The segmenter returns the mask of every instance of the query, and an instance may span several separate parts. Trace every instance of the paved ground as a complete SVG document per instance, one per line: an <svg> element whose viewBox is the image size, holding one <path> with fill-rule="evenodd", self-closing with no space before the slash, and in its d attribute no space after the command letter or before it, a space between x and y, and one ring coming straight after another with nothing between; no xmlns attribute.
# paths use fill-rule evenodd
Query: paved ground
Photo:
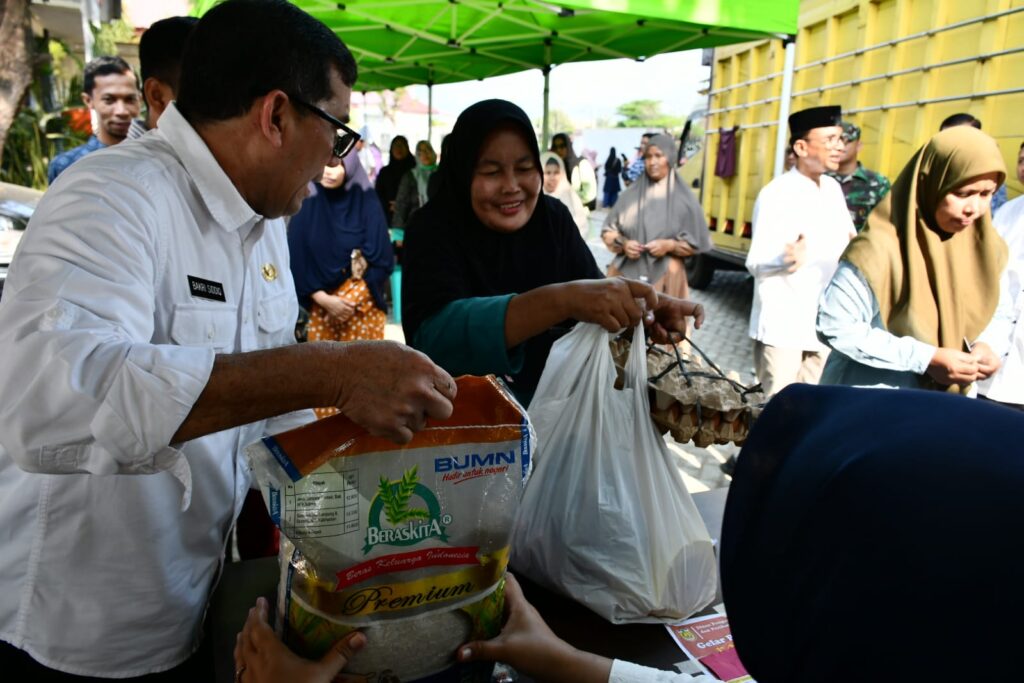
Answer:
<svg viewBox="0 0 1024 683"><path fill-rule="evenodd" d="M721 271L716 273L711 285L705 290L691 290L691 298L703 304L706 312L706 322L700 330L691 331L692 339L724 372L735 371L740 375L740 381L746 384L754 383L752 345L747 333L752 293L752 278L744 271ZM730 479L722 474L719 465L740 449L731 445L700 448L691 443L680 444L667 435L666 442L670 449L679 456L679 467L689 490L696 492L727 486ZM603 267L611 261L611 255L599 238L600 228L605 218L603 210L592 213L590 230L587 241L599 265Z"/></svg>
<svg viewBox="0 0 1024 683"><path fill-rule="evenodd" d="M693 332L693 341L725 372L736 371L744 384L753 383L752 343L747 334L753 281L745 271L719 271L710 285L706 290L692 290L691 297L704 305L707 318L703 329ZM739 450L731 445L699 448L690 443L679 444L666 435L666 444L679 458L679 468L690 492L697 492L727 486L730 480L721 472L719 465ZM591 227L587 240L600 266L604 267L611 259L611 254L599 239L600 227L604 219L604 212L600 210L591 215ZM405 341L400 326L388 323L385 337L399 341Z"/></svg>

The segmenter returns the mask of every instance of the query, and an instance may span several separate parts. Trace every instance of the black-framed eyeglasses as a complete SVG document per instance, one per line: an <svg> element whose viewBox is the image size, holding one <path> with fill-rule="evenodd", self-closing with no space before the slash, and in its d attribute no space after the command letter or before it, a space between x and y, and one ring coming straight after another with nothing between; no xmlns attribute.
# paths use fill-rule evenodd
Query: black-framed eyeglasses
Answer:
<svg viewBox="0 0 1024 683"><path fill-rule="evenodd" d="M292 96L291 99L298 104L303 106L321 118L335 126L336 130L336 135L333 148L333 155L339 159L343 158L350 153L360 139L360 135L338 119L322 109L299 98Z"/></svg>

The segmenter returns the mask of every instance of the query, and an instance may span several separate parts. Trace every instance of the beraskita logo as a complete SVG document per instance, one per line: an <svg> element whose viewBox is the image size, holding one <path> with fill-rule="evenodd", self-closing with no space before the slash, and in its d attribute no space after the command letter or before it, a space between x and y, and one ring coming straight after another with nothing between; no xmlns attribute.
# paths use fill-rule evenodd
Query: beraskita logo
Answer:
<svg viewBox="0 0 1024 683"><path fill-rule="evenodd" d="M379 483L378 492L371 503L368 518L368 524L363 552L367 553L375 546L383 544L398 546L413 545L429 538L436 538L447 543L446 528L452 521L451 515L441 514L439 502L433 492L418 481L417 468L415 465L394 482L382 475ZM416 497L427 507L410 507ZM389 526L382 525L382 513Z"/></svg>

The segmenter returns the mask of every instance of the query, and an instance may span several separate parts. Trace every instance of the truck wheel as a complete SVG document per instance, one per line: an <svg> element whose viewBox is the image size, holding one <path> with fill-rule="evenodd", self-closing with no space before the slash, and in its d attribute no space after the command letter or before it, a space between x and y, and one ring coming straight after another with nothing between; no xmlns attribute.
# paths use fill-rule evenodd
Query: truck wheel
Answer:
<svg viewBox="0 0 1024 683"><path fill-rule="evenodd" d="M700 254L689 257L685 261L685 265L689 286L695 289L704 289L709 286L713 278L715 270L715 262L714 258L704 254Z"/></svg>

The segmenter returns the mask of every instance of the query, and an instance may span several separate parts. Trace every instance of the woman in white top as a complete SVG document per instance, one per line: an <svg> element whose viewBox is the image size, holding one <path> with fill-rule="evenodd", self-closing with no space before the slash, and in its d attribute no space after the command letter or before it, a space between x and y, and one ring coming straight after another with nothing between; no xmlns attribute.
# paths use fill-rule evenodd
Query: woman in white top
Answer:
<svg viewBox="0 0 1024 683"><path fill-rule="evenodd" d="M550 150L556 154L564 161L567 178L582 202L588 209L592 210L596 209L597 186L596 174L593 166L590 161L577 155L574 150L569 135L565 133L559 133L553 136Z"/></svg>
<svg viewBox="0 0 1024 683"><path fill-rule="evenodd" d="M589 228L589 212L577 194L569 184L562 159L552 152L543 152L540 157L543 169L543 190L545 194L554 197L563 203L568 209L582 236L586 239Z"/></svg>

